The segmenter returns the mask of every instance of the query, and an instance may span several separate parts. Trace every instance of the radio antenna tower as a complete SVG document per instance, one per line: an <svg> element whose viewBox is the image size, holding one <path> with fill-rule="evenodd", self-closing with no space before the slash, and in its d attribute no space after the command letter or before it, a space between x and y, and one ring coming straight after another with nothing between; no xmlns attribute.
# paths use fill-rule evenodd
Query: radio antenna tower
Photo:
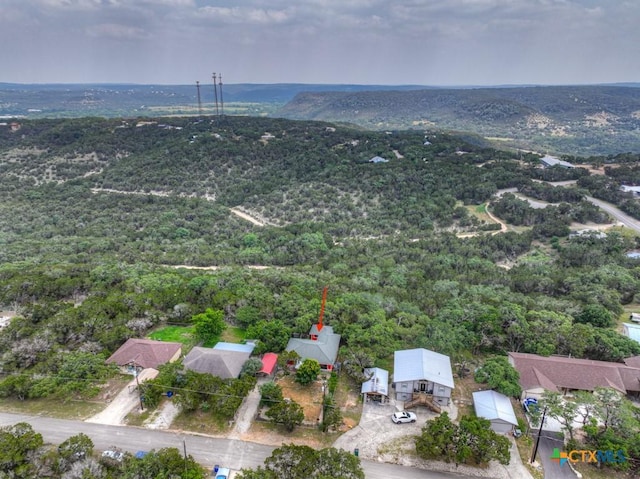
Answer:
<svg viewBox="0 0 640 479"><path fill-rule="evenodd" d="M222 79L222 75L220 72L219 79L219 84L220 96L221 112L222 117L224 114L224 106L222 88L223 84Z"/></svg>
<svg viewBox="0 0 640 479"><path fill-rule="evenodd" d="M201 100L200 85L199 81L196 81L197 94L198 108L198 113L201 118L202 115L202 105Z"/></svg>
<svg viewBox="0 0 640 479"><path fill-rule="evenodd" d="M213 81L215 97L215 106L216 116L219 116L218 105L218 96L216 78L216 73L214 72L212 76L213 76Z"/></svg>

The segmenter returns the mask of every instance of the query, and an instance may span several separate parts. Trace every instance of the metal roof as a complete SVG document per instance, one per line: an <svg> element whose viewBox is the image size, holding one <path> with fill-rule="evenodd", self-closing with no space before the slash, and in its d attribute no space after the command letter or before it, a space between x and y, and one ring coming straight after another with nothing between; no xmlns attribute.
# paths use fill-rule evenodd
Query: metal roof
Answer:
<svg viewBox="0 0 640 479"><path fill-rule="evenodd" d="M624 331L625 333L629 338L638 342L640 342L640 325L636 324L627 323L623 323Z"/></svg>
<svg viewBox="0 0 640 479"><path fill-rule="evenodd" d="M510 400L507 396L492 390L472 392L476 416L490 420L502 420L517 427L518 423Z"/></svg>
<svg viewBox="0 0 640 479"><path fill-rule="evenodd" d="M287 344L286 351L295 350L302 359L315 359L322 365L333 365L337 357L341 336L334 333L332 327L325 325L317 334L317 340L296 338L291 338Z"/></svg>
<svg viewBox="0 0 640 479"><path fill-rule="evenodd" d="M416 349L395 351L394 356L394 373L393 378L394 382L401 382L421 380L427 380L454 389L454 383L450 360L448 356L422 348Z"/></svg>
<svg viewBox="0 0 640 479"><path fill-rule="evenodd" d="M212 349L230 351L245 352L251 354L255 347L255 343L247 343L243 344L235 343L222 342L218 342Z"/></svg>
<svg viewBox="0 0 640 479"><path fill-rule="evenodd" d="M371 378L362 384L361 393L378 393L387 396L388 394L389 375L388 371L380 368L365 368L364 371L365 375Z"/></svg>

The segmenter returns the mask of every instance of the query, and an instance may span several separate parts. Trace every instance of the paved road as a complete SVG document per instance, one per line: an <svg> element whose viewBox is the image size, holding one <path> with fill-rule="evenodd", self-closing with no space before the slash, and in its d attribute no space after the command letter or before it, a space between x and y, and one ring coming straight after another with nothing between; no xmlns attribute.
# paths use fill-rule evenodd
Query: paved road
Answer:
<svg viewBox="0 0 640 479"><path fill-rule="evenodd" d="M36 431L42 434L45 442L58 444L70 437L81 432L91 437L97 450L104 450L116 445L122 449L133 453L139 450L159 449L165 447L175 447L182 450L184 440L188 454L192 455L196 461L209 468L216 464L222 464L233 469L254 468L263 464L264 459L270 455L274 447L241 441L175 432L152 430L131 427L106 425L34 416L4 413L0 413L0 427L22 422L29 422ZM362 461L362 465L367 479L387 479L391 478L414 479L460 479L469 477L462 475L429 471L390 464Z"/></svg>
<svg viewBox="0 0 640 479"><path fill-rule="evenodd" d="M586 199L590 202L599 207L625 226L630 228L637 232L640 232L640 222L626 214L613 205L604 201L591 197L587 196Z"/></svg>

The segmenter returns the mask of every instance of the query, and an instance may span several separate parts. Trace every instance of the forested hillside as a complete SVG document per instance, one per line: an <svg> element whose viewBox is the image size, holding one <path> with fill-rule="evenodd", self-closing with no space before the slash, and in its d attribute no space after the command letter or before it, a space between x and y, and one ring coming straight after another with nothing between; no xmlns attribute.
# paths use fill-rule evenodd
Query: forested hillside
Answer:
<svg viewBox="0 0 640 479"><path fill-rule="evenodd" d="M375 129L416 128L433 127L475 132L490 138L498 145L569 154L591 155L620 153L640 150L638 130L640 123L640 88L625 86L547 86L541 87L484 88L472 89L439 89L386 92L307 92L299 94L276 114L290 118L349 122Z"/></svg>
<svg viewBox="0 0 640 479"><path fill-rule="evenodd" d="M587 191L606 191L619 186L613 169L598 184L585 168L541 170L536 155L517 156L468 143L460 136L430 132L367 132L326 123L223 116L219 119L167 118L152 120L33 120L0 129L0 308L18 313L0 332L0 396L22 399L85 393L109 375L102 361L129 337L140 337L164 323L184 323L210 308L224 312L224 321L283 347L291 333L306 333L317 317L322 287L330 285L324 321L342 335L340 361L356 356L365 363L387 365L395 349L423 347L450 355L457 366L478 362L478 358L515 351L617 361L640 353L640 345L615 331L624 308L638 309L640 265L624 253L637 247L636 235L615 228L604 235L567 236L572 222L608 222L608 217L583 199ZM506 194L489 208L513 224L506 233L486 215L486 204L499 189L512 187L559 204L531 212L523 201ZM557 189L539 180L578 180L578 185ZM231 209L249 214L254 223L238 216ZM376 155L388 161L370 162ZM207 267L190 270L180 265Z"/></svg>
<svg viewBox="0 0 640 479"><path fill-rule="evenodd" d="M540 210L547 221L530 221L521 233L482 234L493 226L477 219L465 205L482 204L499 188L530 185L540 173L535 157L517 161L504 152L476 147L450 135L410 132L386 134L366 132L324 124L267 119L225 118L220 120L162 119L152 122L89 119L25 121L19 130L0 129L2 305L22 311L25 318L4 330L4 370L23 367L25 362L16 357L21 341L45 340L46 357L66 348L88 347L109 352L126 337L144 333L126 325L136 318L148 318L147 327L172 317L178 304L193 312L212 305L225 309L228 322L238 322L238 309L244 327L259 319L279 319L300 332L306 331L313 318L320 286L330 283L333 296L327 308L328 316L345 338L345 349L362 348L383 359L396 347L421 345L455 355L516 350L618 360L640 348L608 328L579 321L587 306L602 308L605 326L612 326L625 304L633 301L640 285L637 267L623 253L636 245L633 238L612 233L605 238L573 238L557 242L577 214L584 221L606 221L606 216L583 203L580 190L564 199L564 206ZM230 207L239 207L268 223L261 228L230 213ZM230 268L208 273L170 269L170 265L226 266ZM274 266L266 271L235 269L236 265ZM481 233L468 238L456 237L455 231ZM376 154L388 159L388 163L369 163ZM495 263L506 261L517 266L506 270ZM584 176L585 169L562 174ZM82 327L88 320L97 327Z"/></svg>

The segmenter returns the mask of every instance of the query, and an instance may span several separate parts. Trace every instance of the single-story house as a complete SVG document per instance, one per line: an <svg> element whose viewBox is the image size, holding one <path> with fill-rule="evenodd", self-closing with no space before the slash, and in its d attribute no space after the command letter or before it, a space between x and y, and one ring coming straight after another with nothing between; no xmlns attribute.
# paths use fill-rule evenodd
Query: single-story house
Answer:
<svg viewBox="0 0 640 479"><path fill-rule="evenodd" d="M508 357L510 362L518 372L520 376L519 382L522 389L522 398L534 398L539 399L545 391L559 392L565 394L578 390L591 391L599 387L612 388L624 394L640 394L640 368L619 363L554 356L546 357L532 354L509 352Z"/></svg>
<svg viewBox="0 0 640 479"><path fill-rule="evenodd" d="M271 376L275 373L277 366L278 355L269 351L268 353L265 353L261 359L262 363L262 368L257 374L264 376Z"/></svg>
<svg viewBox="0 0 640 479"><path fill-rule="evenodd" d="M491 429L498 433L507 433L513 430L518 424L512 404L509 398L502 394L492 390L478 391L472 393L475 412L476 416L489 420L491 424Z"/></svg>
<svg viewBox="0 0 640 479"><path fill-rule="evenodd" d="M631 339L635 341L640 343L640 324L623 323L623 334L627 336Z"/></svg>
<svg viewBox="0 0 640 479"><path fill-rule="evenodd" d="M314 324L311 328L309 334L309 338L291 338L287 344L286 351L295 351L300 357L301 361L305 359L313 359L317 360L322 369L330 371L334 368L336 362L341 336L334 333L332 327L320 324Z"/></svg>
<svg viewBox="0 0 640 479"><path fill-rule="evenodd" d="M207 373L225 379L238 378L246 361L249 359L250 353L245 351L238 351L222 349L195 347L185 357L183 361L184 369L202 373Z"/></svg>
<svg viewBox="0 0 640 479"><path fill-rule="evenodd" d="M557 166L570 169L575 167L574 165L568 162L559 159L552 156L547 155L540 159L543 166L546 168Z"/></svg>
<svg viewBox="0 0 640 479"><path fill-rule="evenodd" d="M633 194L635 196L640 196L640 186L621 185L620 189L624 192L628 192Z"/></svg>
<svg viewBox="0 0 640 479"><path fill-rule="evenodd" d="M448 405L454 388L454 383L450 360L448 356L421 348L416 349L395 351L394 356L394 367L393 382L395 386L397 400L408 401L414 400L414 395L422 394L431 395L434 401L441 405Z"/></svg>
<svg viewBox="0 0 640 479"><path fill-rule="evenodd" d="M173 362L179 359L181 355L182 343L168 342L143 339L130 338L107 359L105 363L112 364L116 364L122 368L125 372L132 373L137 370L149 368L156 368L163 364Z"/></svg>
<svg viewBox="0 0 640 479"><path fill-rule="evenodd" d="M361 385L361 392L365 401L372 400L382 402L386 402L388 399L389 374L387 370L375 367L377 368L365 368L364 371L365 376L369 378Z"/></svg>

